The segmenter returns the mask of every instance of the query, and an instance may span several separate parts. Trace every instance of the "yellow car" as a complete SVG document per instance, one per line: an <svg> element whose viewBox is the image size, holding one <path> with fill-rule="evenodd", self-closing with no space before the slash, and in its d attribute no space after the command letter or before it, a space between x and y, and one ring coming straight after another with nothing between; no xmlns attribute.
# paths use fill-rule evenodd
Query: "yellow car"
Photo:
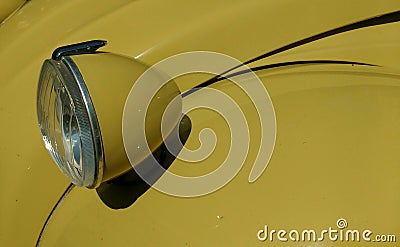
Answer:
<svg viewBox="0 0 400 247"><path fill-rule="evenodd" d="M0 106L1 122L0 162L1 172L0 207L0 246L397 246L400 239L400 62L400 1L317 1L274 0L262 1L143 1L123 0L107 1L3 0L0 4Z"/></svg>

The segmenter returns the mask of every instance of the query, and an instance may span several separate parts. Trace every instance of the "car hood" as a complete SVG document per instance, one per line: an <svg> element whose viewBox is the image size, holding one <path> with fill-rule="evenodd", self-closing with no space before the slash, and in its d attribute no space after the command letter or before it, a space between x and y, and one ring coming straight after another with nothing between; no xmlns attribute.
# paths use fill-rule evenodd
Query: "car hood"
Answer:
<svg viewBox="0 0 400 247"><path fill-rule="evenodd" d="M70 237L68 241L82 240L91 241L86 233L100 242L106 234L111 242L127 235L144 225L143 229L170 229L163 236L171 239L186 229L184 222L185 218L201 227L203 233L211 233L201 240L213 238L222 242L225 236L218 229L239 237L242 228L254 237L255 233L248 226L258 227L274 217L271 210L285 209L295 202L302 211L322 213L308 203L316 201L321 209L331 210L329 222L342 215L336 213L347 203L355 203L344 184L348 182L350 187L357 186L357 191L367 196L359 185L366 185L365 181L374 179L373 174L377 174L384 189L390 186L383 173L377 173L373 168L363 171L367 176L353 178L348 174L355 174L367 161L378 164L380 156L374 156L365 149L353 150L351 145L344 146L341 140L334 141L334 132L324 135L329 129L319 129L313 134L311 126L318 127L318 120L326 124L335 117L339 119L351 116L349 109L362 112L368 107L367 96L373 94L372 87L392 101L398 90L387 90L394 82L380 76L385 73L392 77L392 72L370 71L367 77L362 70L349 73L340 69L340 80L356 82L367 89L343 88L333 78L336 72L329 76L331 90L305 90L304 85L308 83L304 77L290 77L283 83L267 84L276 107L279 134L276 155L269 170L258 183L251 187L239 178L237 183L214 195L196 199L176 199L151 191L143 196L134 207L118 212L108 209L97 197L95 191L74 188L57 210L53 210L69 184L54 164L43 145L36 118L36 89L41 65L57 46L93 39L104 39L109 41L108 51L134 57L149 65L169 56L185 51L202 50L218 51L246 61L272 50L317 34L352 23L398 10L400 6L397 1L375 2L330 1L322 3L316 0L304 2L298 1L234 1L228 5L223 1L180 2L170 0L166 8L163 1L58 1L37 0L29 2L0 27L0 108L1 118L0 167L2 171L0 186L0 241L6 245L31 245L37 241L47 219L53 211L55 216L43 233L42 240L50 243ZM325 59L361 62L398 69L398 23L351 31L357 38L341 34L273 56L251 63L252 67L304 59L311 60ZM347 151L360 152L356 167L350 167L352 153L346 153L346 162L340 163L336 171L334 153ZM365 212L372 212L379 201L385 199L384 194L376 195L371 204L366 198L360 201L369 205ZM183 92L198 84L199 80L176 80ZM161 215L143 215L138 218L130 218L128 214L139 214L150 205ZM341 100L348 102L355 90L360 104L350 109ZM380 96L372 95L387 111L381 114L389 115L393 111ZM335 192L337 188L345 190L343 198L338 194L327 201L324 185L328 193ZM323 96L335 98L337 108L319 109L317 105L333 105ZM294 107L297 101L311 109L302 115ZM314 141L327 137L332 143L325 148ZM117 231L109 225L105 228L109 221L120 224L126 231ZM355 132L350 143L367 141L368 135L357 140L359 132ZM385 164L390 174L397 174L390 158ZM289 137L296 126L305 128L301 135ZM327 179L326 173L334 173L341 184ZM396 213L389 205L387 219L396 218ZM286 183L285 195L279 194L278 186ZM279 96L279 91L294 91L292 95ZM354 124L368 122L363 114ZM250 216L261 213L266 217L256 220ZM332 155L332 160L322 160L322 154ZM220 218L231 228L221 228ZM303 160L307 166L300 168L297 160ZM290 217L299 218L292 207ZM295 166L285 175L284 167ZM178 218L181 225L169 226ZM377 73L379 80L369 82ZM319 188L316 193L306 194L315 188ZM337 114L327 119L329 111ZM284 86L299 79L297 84ZM314 176L309 174L314 171L320 171ZM392 203L398 205L398 196ZM374 108L373 114L378 114L379 110ZM359 73L363 74L360 78L353 74ZM384 124L375 119L375 124ZM336 133L338 138L345 133ZM399 188L394 181L393 188ZM303 198L297 192L305 193ZM376 43L364 41L372 39ZM237 217L243 212L245 217ZM360 131L357 124L354 129ZM342 97L339 90L344 90Z"/></svg>

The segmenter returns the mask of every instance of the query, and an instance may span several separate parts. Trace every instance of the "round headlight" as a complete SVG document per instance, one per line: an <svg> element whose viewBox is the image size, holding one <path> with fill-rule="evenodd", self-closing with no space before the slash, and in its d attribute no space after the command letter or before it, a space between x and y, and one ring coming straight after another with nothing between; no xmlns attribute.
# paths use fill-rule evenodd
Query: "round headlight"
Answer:
<svg viewBox="0 0 400 247"><path fill-rule="evenodd" d="M97 187L102 180L104 160L102 140L99 125L89 93L84 81L77 67L71 58L67 56L57 60L49 59L44 62L40 76L37 95L37 111L40 128L46 148L55 162L61 170L74 184L91 188Z"/></svg>

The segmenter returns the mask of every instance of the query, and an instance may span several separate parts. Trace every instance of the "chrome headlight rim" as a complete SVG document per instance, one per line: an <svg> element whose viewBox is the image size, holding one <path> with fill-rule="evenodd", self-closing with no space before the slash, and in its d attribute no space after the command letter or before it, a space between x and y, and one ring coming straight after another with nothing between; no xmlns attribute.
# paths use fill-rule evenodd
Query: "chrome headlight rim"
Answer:
<svg viewBox="0 0 400 247"><path fill-rule="evenodd" d="M76 185L91 188L96 188L102 182L104 162L104 154L100 128L92 101L89 92L82 75L71 57L67 56L63 56L60 60L47 59L43 64L40 76L37 94L37 110L39 125L46 147L54 161L64 174ZM75 120L78 132L72 135L72 123L69 123L70 132L67 137L64 132L64 106L68 107L60 98L60 91L65 99L69 100L71 113L70 120ZM62 136L63 143L57 143L56 130L51 131L49 124L49 114L54 114L54 121L58 121L59 127L58 134ZM75 161L75 155L79 157L79 166L74 166L68 163L65 149L65 145L71 145L69 150ZM48 112L44 109L47 105L54 103L54 113ZM56 100L62 103L51 102L51 92L55 93ZM63 145L64 154L59 154L58 145ZM44 102L48 93L48 86L51 86L48 102ZM57 111L60 103L62 115L61 117ZM79 150L76 150L72 143L79 145Z"/></svg>

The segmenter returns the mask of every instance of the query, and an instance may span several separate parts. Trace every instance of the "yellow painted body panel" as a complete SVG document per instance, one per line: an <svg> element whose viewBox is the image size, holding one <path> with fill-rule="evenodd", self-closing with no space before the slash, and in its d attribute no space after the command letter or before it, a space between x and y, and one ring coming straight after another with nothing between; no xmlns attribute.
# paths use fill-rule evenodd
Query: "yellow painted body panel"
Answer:
<svg viewBox="0 0 400 247"><path fill-rule="evenodd" d="M41 242L44 246L72 246L77 239L96 245L183 246L287 246L285 242L260 242L257 238L257 232L266 224L273 228L284 229L313 229L320 231L330 226L335 228L337 219L345 218L352 229L373 228L375 232L397 234L400 227L398 206L400 202L400 181L397 177L399 172L400 122L400 75L390 76L379 70L369 70L349 65L341 66L311 66L280 69L261 75L274 103L277 116L278 130L277 141L272 160L261 178L251 185L247 180L259 143L252 141L249 156L242 170L227 186L212 194L198 198L181 198L168 196L151 189L128 209L113 211L102 204L95 193L79 188L74 189L53 216ZM189 114L193 124L192 132L186 146L197 147L199 130L210 128L216 131L218 140L217 148L207 160L194 164L177 161L170 167L171 171L181 175L196 176L208 173L216 168L226 156L229 138L225 138L229 133L222 118L205 111L199 110ZM213 86L236 98L243 98L242 94L228 82L222 82ZM256 140L260 133L254 127L256 120L255 113L245 108L245 112L250 118L251 140ZM360 243L327 242L319 242L317 246L359 246ZM203 101L205 96L200 91L193 95L193 100ZM309 242L299 241L293 246L310 246ZM373 246L379 246L383 243L367 244Z"/></svg>
<svg viewBox="0 0 400 247"><path fill-rule="evenodd" d="M4 0L0 2L0 23L14 11L25 2L27 1L25 0Z"/></svg>
<svg viewBox="0 0 400 247"><path fill-rule="evenodd" d="M260 179L253 184L248 184L247 179L258 142L251 143L250 156L240 174L224 188L213 194L199 198L185 199L168 196L150 189L130 208L118 211L108 209L98 198L95 192L75 187L55 212L42 236L42 246L102 245L177 246L234 246L267 245L257 240L257 231L267 224L286 229L335 226L337 218L345 217L353 228L369 228L384 233L399 233L398 213L400 184L398 167L400 142L399 123L399 23L394 23L344 33L267 58L250 66L306 59L341 59L380 65L388 69L341 66L302 66L259 73L272 98L276 110L278 130L276 149L270 164ZM0 107L1 119L0 166L2 171L0 186L0 246L25 246L34 245L49 214L69 183L59 171L44 148L36 118L36 88L41 64L57 46L93 39L104 39L110 42L104 50L134 57L149 65L171 55L186 51L205 50L221 52L245 61L271 50L330 29L400 9L399 1L250 1L232 1L228 4L223 1L95 1L30 1L0 28ZM221 119L206 112L192 112L193 131L186 146L191 147L198 145L197 132L212 122L222 134L226 129ZM177 161L170 169L183 174L203 174L219 165L208 159L204 164L190 169ZM202 81L189 77L176 80L182 91L192 87ZM214 86L241 99L240 94L228 83L222 82ZM221 160L224 154L224 140L210 159ZM252 136L257 136L257 126L251 125ZM202 100L201 92L193 95L193 100Z"/></svg>

